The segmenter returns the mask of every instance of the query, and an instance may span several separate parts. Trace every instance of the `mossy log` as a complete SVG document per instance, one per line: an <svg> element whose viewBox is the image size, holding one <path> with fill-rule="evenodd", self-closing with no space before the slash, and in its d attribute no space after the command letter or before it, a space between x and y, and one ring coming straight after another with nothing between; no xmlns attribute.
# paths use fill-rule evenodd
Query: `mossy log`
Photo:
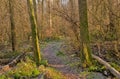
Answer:
<svg viewBox="0 0 120 79"><path fill-rule="evenodd" d="M119 72L114 68L107 62L102 59L99 57L95 55L93 55L91 56L99 62L99 63L103 64L106 68L106 69L110 70L111 73L119 79L120 79L120 72Z"/></svg>
<svg viewBox="0 0 120 79"><path fill-rule="evenodd" d="M5 72L10 70L11 68L12 67L16 65L16 64L20 62L20 60L25 58L26 54L27 53L23 53L17 56L17 57L7 64L5 65L0 67L0 74L1 74Z"/></svg>

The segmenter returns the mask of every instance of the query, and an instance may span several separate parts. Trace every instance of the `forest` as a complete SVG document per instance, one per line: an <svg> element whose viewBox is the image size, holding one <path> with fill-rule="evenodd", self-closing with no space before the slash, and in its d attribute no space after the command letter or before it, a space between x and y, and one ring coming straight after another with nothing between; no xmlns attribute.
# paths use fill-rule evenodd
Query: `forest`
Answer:
<svg viewBox="0 0 120 79"><path fill-rule="evenodd" d="M120 21L120 0L0 0L0 79L120 79Z"/></svg>

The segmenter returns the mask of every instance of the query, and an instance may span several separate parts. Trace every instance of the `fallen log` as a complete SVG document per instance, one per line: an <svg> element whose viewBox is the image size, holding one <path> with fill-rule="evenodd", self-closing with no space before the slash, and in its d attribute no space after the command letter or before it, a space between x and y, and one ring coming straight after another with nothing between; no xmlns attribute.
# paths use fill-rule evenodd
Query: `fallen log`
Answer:
<svg viewBox="0 0 120 79"><path fill-rule="evenodd" d="M103 64L106 68L106 69L110 70L111 73L119 79L120 79L120 72L119 72L114 68L107 62L102 59L99 57L95 55L93 55L91 56L99 62L99 63Z"/></svg>
<svg viewBox="0 0 120 79"><path fill-rule="evenodd" d="M13 58L12 62L8 63L9 66L12 67L18 63L21 59L25 57L26 53L23 53L21 54L14 59Z"/></svg>
<svg viewBox="0 0 120 79"><path fill-rule="evenodd" d="M21 54L14 59L9 63L6 65L0 67L0 74L1 74L11 69L11 67L15 66L19 61L20 63L20 60L24 58L26 55L26 53L23 53Z"/></svg>

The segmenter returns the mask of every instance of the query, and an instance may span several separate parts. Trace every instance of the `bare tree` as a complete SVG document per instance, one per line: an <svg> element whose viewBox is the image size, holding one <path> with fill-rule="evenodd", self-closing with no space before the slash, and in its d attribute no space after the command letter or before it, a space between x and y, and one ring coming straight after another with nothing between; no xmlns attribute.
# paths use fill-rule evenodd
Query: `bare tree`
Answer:
<svg viewBox="0 0 120 79"><path fill-rule="evenodd" d="M16 36L15 27L14 16L14 12L13 3L14 5L13 0L9 0L9 8L10 18L11 30L11 36L12 46L12 50L15 51L16 49Z"/></svg>

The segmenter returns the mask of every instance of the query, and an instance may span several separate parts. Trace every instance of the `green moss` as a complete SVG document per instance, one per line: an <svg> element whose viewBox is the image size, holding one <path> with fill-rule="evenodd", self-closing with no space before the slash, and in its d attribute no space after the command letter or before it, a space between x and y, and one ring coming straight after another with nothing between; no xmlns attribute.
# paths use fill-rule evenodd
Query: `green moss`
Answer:
<svg viewBox="0 0 120 79"><path fill-rule="evenodd" d="M120 72L120 66L115 63L111 62L113 63L110 63L110 65Z"/></svg>
<svg viewBox="0 0 120 79"><path fill-rule="evenodd" d="M84 58L86 58L82 61L85 61L83 63L83 67L90 66L92 65L92 60L91 53L91 49L88 47L90 46L84 43L83 44L83 53L84 51L83 55L84 53Z"/></svg>
<svg viewBox="0 0 120 79"><path fill-rule="evenodd" d="M48 61L44 59L42 59L40 63L40 65L48 66Z"/></svg>
<svg viewBox="0 0 120 79"><path fill-rule="evenodd" d="M5 75L1 75L0 78L1 79L6 79L6 76Z"/></svg>
<svg viewBox="0 0 120 79"><path fill-rule="evenodd" d="M8 73L8 75L16 79L20 79L22 77L35 77L39 75L40 73L40 72L37 68L35 62L34 62L28 58L27 58L25 62L23 60L21 63L17 64L16 68L12 70Z"/></svg>
<svg viewBox="0 0 120 79"><path fill-rule="evenodd" d="M80 73L80 77L84 77L84 78L91 73L87 71L82 72Z"/></svg>
<svg viewBox="0 0 120 79"><path fill-rule="evenodd" d="M44 78L47 79L66 79L65 76L64 76L58 71L52 68L48 67L40 66L39 69L40 71L41 69L44 74L45 72Z"/></svg>
<svg viewBox="0 0 120 79"><path fill-rule="evenodd" d="M27 79L39 77L37 76L41 74L43 78L48 79L66 79L60 72L54 69L49 67L47 67L43 66L46 65L47 61L48 60L42 60L41 63L42 64L44 65L41 65L40 64L39 68L37 67L35 62L28 57L27 56L25 61L20 61L22 62L18 63L16 67L10 71L1 76L0 75L0 79L11 79L9 78L16 79L25 79L23 78Z"/></svg>
<svg viewBox="0 0 120 79"><path fill-rule="evenodd" d="M27 0L27 2L28 6L27 4L29 12L29 16L31 27L32 35L32 39L34 50L34 58L36 62L36 63L39 67L39 64L41 60L41 54L39 44L38 35L38 31L37 33L38 30L37 29L38 25L37 27L37 22L35 16L34 8L31 6L33 6L33 2L31 0Z"/></svg>
<svg viewBox="0 0 120 79"><path fill-rule="evenodd" d="M5 74L1 75L0 74L0 79L13 79L7 75L3 75Z"/></svg>
<svg viewBox="0 0 120 79"><path fill-rule="evenodd" d="M88 68L88 71L92 72L90 71L97 72L101 72L105 70L105 66L101 65L97 60L95 60L93 61L94 65L93 65Z"/></svg>
<svg viewBox="0 0 120 79"><path fill-rule="evenodd" d="M59 51L56 53L56 56L60 56L61 58L61 56L65 56L65 54L63 52Z"/></svg>
<svg viewBox="0 0 120 79"><path fill-rule="evenodd" d="M90 66L88 69L88 71L101 72L105 70L105 67L103 66L99 67L99 66L92 65L94 66Z"/></svg>

